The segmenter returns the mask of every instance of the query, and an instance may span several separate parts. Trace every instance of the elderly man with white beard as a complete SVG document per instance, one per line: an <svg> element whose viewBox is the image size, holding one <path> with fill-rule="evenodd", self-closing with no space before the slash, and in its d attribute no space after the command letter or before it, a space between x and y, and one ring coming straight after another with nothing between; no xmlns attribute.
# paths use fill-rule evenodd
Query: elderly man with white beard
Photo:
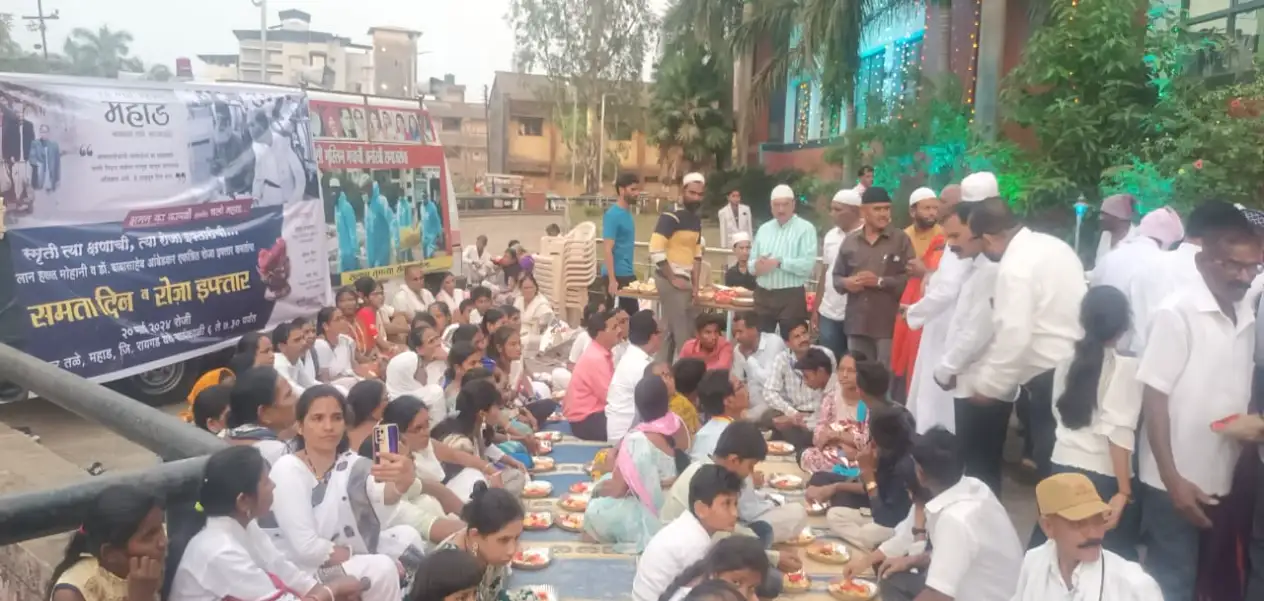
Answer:
<svg viewBox="0 0 1264 601"><path fill-rule="evenodd" d="M931 275L924 295L920 300L907 308L905 315L909 328L923 330L915 364L914 378L910 385L907 406L915 418L918 432L925 432L936 426L942 426L950 431L956 429L953 392L935 384L934 371L947 351L955 307L964 281L968 276L972 262L961 258L958 253L950 250L943 254L937 270ZM998 187L996 177L987 171L968 175L960 186L960 202L976 202L998 194ZM954 214L956 203L950 190L945 189L939 214L940 223Z"/></svg>

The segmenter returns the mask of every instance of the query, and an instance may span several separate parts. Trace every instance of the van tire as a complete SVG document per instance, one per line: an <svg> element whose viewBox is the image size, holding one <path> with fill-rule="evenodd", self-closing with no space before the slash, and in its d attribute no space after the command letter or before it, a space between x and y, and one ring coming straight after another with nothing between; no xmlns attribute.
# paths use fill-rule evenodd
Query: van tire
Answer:
<svg viewBox="0 0 1264 601"><path fill-rule="evenodd" d="M186 401L187 397L200 375L200 360L193 359L132 376L106 385L125 395L148 405L156 407Z"/></svg>

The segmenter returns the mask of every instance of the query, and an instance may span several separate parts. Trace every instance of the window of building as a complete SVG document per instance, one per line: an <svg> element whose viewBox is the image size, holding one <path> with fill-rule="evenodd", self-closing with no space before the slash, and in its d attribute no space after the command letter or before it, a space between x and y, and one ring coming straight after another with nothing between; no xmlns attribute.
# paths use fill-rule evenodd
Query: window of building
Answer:
<svg viewBox="0 0 1264 601"><path fill-rule="evenodd" d="M443 117L441 120L442 131L449 132L460 132L462 120L460 118L448 117Z"/></svg>
<svg viewBox="0 0 1264 601"><path fill-rule="evenodd" d="M884 48L862 57L856 85L856 114L858 126L863 127L869 124L868 117L870 107L881 107L886 103L883 95L886 76L886 52ZM874 117L880 119L880 113Z"/></svg>
<svg viewBox="0 0 1264 601"><path fill-rule="evenodd" d="M809 128L812 103L812 89L810 80L805 79L795 83L795 95L793 121L793 143L806 143L809 139L810 133Z"/></svg>
<svg viewBox="0 0 1264 601"><path fill-rule="evenodd" d="M518 117L518 133L522 136L543 136L543 118L537 117Z"/></svg>
<svg viewBox="0 0 1264 601"><path fill-rule="evenodd" d="M923 38L919 36L915 38L901 40L895 44L895 55L897 70L895 74L897 94L896 102L910 102L916 100L918 84L918 74L922 51Z"/></svg>
<svg viewBox="0 0 1264 601"><path fill-rule="evenodd" d="M1187 11L1190 30L1213 32L1228 37L1227 43L1220 48L1201 50L1196 59L1195 71L1211 78L1217 83L1230 83L1250 79L1256 70L1257 53L1261 32L1261 20L1264 16L1260 0L1182 0L1182 10Z"/></svg>

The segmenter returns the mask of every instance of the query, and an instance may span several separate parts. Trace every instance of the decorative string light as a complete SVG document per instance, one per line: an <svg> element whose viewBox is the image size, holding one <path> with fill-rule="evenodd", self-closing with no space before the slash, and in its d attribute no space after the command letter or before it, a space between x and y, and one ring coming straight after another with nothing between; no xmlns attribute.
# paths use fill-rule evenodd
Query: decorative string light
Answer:
<svg viewBox="0 0 1264 601"><path fill-rule="evenodd" d="M811 89L810 82L806 81L801 81L797 83L796 98L798 107L797 120L795 130L795 143L803 143L808 140L811 103Z"/></svg>
<svg viewBox="0 0 1264 601"><path fill-rule="evenodd" d="M970 121L972 124L975 111L975 93L977 82L977 68L979 53L979 38L981 30L981 0L976 0L975 5L973 27L970 37L972 47L967 66L967 103L970 109Z"/></svg>

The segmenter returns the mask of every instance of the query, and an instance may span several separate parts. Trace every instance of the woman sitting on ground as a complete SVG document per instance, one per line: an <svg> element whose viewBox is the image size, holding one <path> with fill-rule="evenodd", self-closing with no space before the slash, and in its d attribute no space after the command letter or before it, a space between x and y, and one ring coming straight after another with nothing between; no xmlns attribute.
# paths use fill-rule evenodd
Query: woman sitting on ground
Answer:
<svg viewBox="0 0 1264 601"><path fill-rule="evenodd" d="M105 489L91 503L79 529L71 537L62 560L53 570L47 596L52 601L155 601L163 585L163 569L167 546L163 504L156 496L130 485L114 485Z"/></svg>
<svg viewBox="0 0 1264 601"><path fill-rule="evenodd" d="M449 414L455 413L455 402L461 387L461 383L465 373L473 368L481 366L482 353L478 351L471 342L460 342L454 344L448 355L447 361L448 365L443 377L447 410Z"/></svg>
<svg viewBox="0 0 1264 601"><path fill-rule="evenodd" d="M473 555L465 551L446 547L427 556L418 572L418 576L407 596L408 601L476 601L479 586L484 578L484 567Z"/></svg>
<svg viewBox="0 0 1264 601"><path fill-rule="evenodd" d="M304 570L289 561L255 522L254 518L271 513L274 487L269 475L269 466L256 449L248 447L229 447L214 454L207 460L199 496L199 512L187 531L173 534L167 601L219 601L225 599L267 599L277 601L341 601L362 598L362 586L358 577L343 575L322 583L312 571ZM398 599L400 593L394 565L385 558L355 558L356 562L376 561L375 578L370 578L371 588L363 592L363 599L370 601Z"/></svg>
<svg viewBox="0 0 1264 601"><path fill-rule="evenodd" d="M388 403L386 385L378 380L365 380L356 384L346 395L346 400L350 410L349 419L353 420L347 423L347 437L350 448L359 449L365 442L371 442L374 426L380 422Z"/></svg>
<svg viewBox="0 0 1264 601"><path fill-rule="evenodd" d="M420 562L424 542L419 533L410 526L385 527L416 478L410 457L383 452L374 460L366 459L351 451L346 435L346 420L350 411L341 393L330 385L319 385L305 390L297 405L298 431L295 453L282 458L273 465L269 475L276 485L273 518L261 521L261 527L275 529L280 547L288 558L304 570L314 572L324 567L339 565L353 576L372 578L372 574L363 570L364 565L379 565L382 557L398 562L404 568L395 578L412 575ZM372 557L368 562L351 561L363 556Z"/></svg>
<svg viewBox="0 0 1264 601"><path fill-rule="evenodd" d="M229 410L233 385L221 384L204 389L195 399L192 409L192 423L199 428L213 434L220 435L227 427L227 418Z"/></svg>
<svg viewBox="0 0 1264 601"><path fill-rule="evenodd" d="M412 459L417 482L406 493L395 514L386 526L408 525L414 528L429 542L438 543L464 526L456 516L465 502L442 483L447 478L438 457L478 468L489 464L471 455L454 451L442 444L431 440L429 412L423 402L413 396L402 396L391 401L384 412L379 425L394 425L400 434L399 453ZM374 444L371 438L359 444L358 452L368 459L374 459Z"/></svg>
<svg viewBox="0 0 1264 601"><path fill-rule="evenodd" d="M526 429L521 432L529 433L537 430L558 407L558 403L551 398L551 392L548 385L534 381L526 374L520 332L511 325L505 325L496 330L488 347L488 353L493 359L497 367L495 374L497 382L510 406L518 412L517 419Z"/></svg>
<svg viewBox="0 0 1264 601"><path fill-rule="evenodd" d="M844 470L854 470L856 457L859 451L868 441L868 420L871 407L864 399L865 395L858 384L856 355L849 353L842 356L838 363L837 376L838 380L837 395L828 395L822 399L812 447L804 450L800 461L802 469L810 474L818 472L830 472L839 467Z"/></svg>
<svg viewBox="0 0 1264 601"><path fill-rule="evenodd" d="M389 358L402 350L402 345L397 345L389 342L388 336L393 333L398 333L401 328L392 324L385 308L384 290L381 283L368 276L364 276L357 279L354 284L357 295L358 306L355 315L357 345L362 353L369 354L376 351L380 357ZM402 327L403 331L407 331L407 321Z"/></svg>
<svg viewBox="0 0 1264 601"><path fill-rule="evenodd" d="M197 397L206 389L220 384L231 385L235 382L235 374L242 373L253 366L271 366L274 360L272 343L269 337L258 332L246 332L238 341L234 354L229 361L227 367L212 369L205 373L197 380L187 396L189 408L180 414L181 418L190 423L195 419L192 409Z"/></svg>
<svg viewBox="0 0 1264 601"><path fill-rule="evenodd" d="M486 484L478 483L472 491L470 500L463 510L461 516L466 525L465 529L455 534L437 548L437 552L453 549L469 553L484 567L482 577L478 586L475 601L534 601L535 593L528 590L507 591L510 564L518 549L518 543L523 531L524 510L515 495L503 489L488 488Z"/></svg>
<svg viewBox="0 0 1264 601"><path fill-rule="evenodd" d="M317 314L316 324L317 338L313 344L313 354L316 360L318 381L348 390L357 382L365 378L377 378L378 362L371 356L359 352L352 331L352 326L343 312L336 308L327 307L321 309Z"/></svg>
<svg viewBox="0 0 1264 601"><path fill-rule="evenodd" d="M467 296L463 290L456 288L456 284L455 276L450 273L446 273L443 279L440 289L436 295L436 302L443 303L450 311L454 313L458 312L460 306Z"/></svg>
<svg viewBox="0 0 1264 601"><path fill-rule="evenodd" d="M223 436L235 444L254 445L271 465L292 451L288 442L294 435L296 398L290 384L271 367L254 367L239 376L230 395L230 408L227 420L228 429Z"/></svg>
<svg viewBox="0 0 1264 601"><path fill-rule="evenodd" d="M590 538L604 544L614 544L618 553L640 553L662 525L659 516L665 497L663 490L671 485L678 475L675 454L671 439L682 427L679 418L669 411L669 391L661 378L644 378L635 386L634 397L640 422L620 442L614 455L614 470L600 479L585 513L584 532Z"/></svg>
<svg viewBox="0 0 1264 601"><path fill-rule="evenodd" d="M531 273L525 273L520 280L519 287L521 296L514 300L514 307L521 312L520 327L523 344L525 348L536 350L545 350L540 348L541 337L551 325L555 317L555 313L547 298L540 293L539 286Z"/></svg>
<svg viewBox="0 0 1264 601"><path fill-rule="evenodd" d="M441 419L447 416L447 407L442 386L437 378L432 383L431 376L434 370L427 370L426 366L433 362L429 359L435 355L439 345L438 336L434 329L424 325L412 332L410 339L416 349L403 352L397 355L388 363L386 375L386 385L388 396L392 400L401 396L410 395L418 398L427 404L432 414Z"/></svg>
<svg viewBox="0 0 1264 601"><path fill-rule="evenodd" d="M454 462L444 462L444 468L449 477L445 483L462 500L469 500L476 483L484 482L494 486L503 486L515 495L520 493L526 481L527 468L521 462L507 455L494 444L487 441L485 431L489 423L498 423L500 395L493 382L485 380L477 380L463 385L457 399L457 414L436 425L431 433L434 440L440 441L450 448L474 455L493 464L503 464L506 468L496 473L476 472Z"/></svg>

